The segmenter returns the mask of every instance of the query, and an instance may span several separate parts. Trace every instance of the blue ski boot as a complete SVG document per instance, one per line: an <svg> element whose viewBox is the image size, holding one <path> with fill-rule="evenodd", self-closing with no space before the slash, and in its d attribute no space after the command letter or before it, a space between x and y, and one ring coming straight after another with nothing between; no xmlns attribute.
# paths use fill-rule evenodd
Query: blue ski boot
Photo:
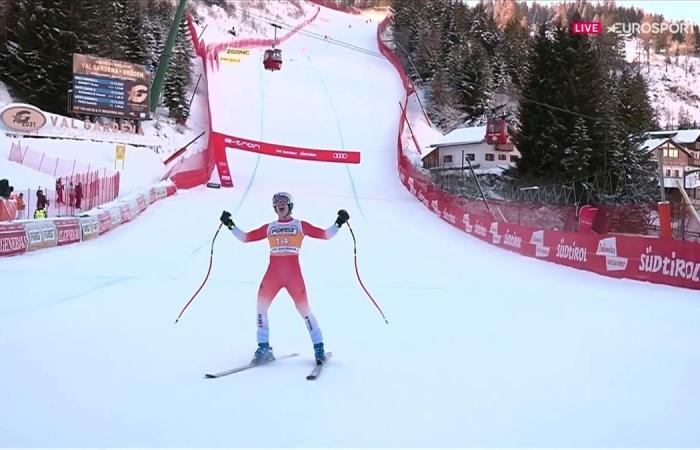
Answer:
<svg viewBox="0 0 700 450"><path fill-rule="evenodd" d="M254 357L250 362L257 364L269 362L274 360L274 356L272 352L272 348L269 345L269 343L259 343L259 348L254 352Z"/></svg>
<svg viewBox="0 0 700 450"><path fill-rule="evenodd" d="M326 360L326 354L324 348L324 344L321 342L322 343L314 344L314 349L315 357L317 365L322 365Z"/></svg>

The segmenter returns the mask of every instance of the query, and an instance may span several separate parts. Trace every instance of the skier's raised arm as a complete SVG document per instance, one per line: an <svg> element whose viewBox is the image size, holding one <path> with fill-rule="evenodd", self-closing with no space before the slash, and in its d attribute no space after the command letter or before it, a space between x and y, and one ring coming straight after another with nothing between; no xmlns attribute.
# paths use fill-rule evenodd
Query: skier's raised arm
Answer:
<svg viewBox="0 0 700 450"><path fill-rule="evenodd" d="M236 238L245 243L259 241L267 237L267 229L270 224L265 224L258 228L250 232L246 232L237 227L231 218L231 214L227 211L223 211L220 220L232 233Z"/></svg>
<svg viewBox="0 0 700 450"><path fill-rule="evenodd" d="M339 210L337 218L333 225L332 225L326 229L319 228L305 221L301 221L302 228L302 232L307 236L318 239L323 239L325 240L330 239L336 235L339 229L349 218L349 214L344 210Z"/></svg>

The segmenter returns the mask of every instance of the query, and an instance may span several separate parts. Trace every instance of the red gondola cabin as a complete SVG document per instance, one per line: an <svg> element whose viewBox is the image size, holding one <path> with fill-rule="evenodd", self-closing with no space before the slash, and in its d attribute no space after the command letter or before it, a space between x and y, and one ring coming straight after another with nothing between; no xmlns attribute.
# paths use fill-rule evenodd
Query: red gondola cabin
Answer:
<svg viewBox="0 0 700 450"><path fill-rule="evenodd" d="M273 71L276 70L280 70L282 65L282 54L281 49L276 49L274 48L265 50L264 58L263 62L265 70L269 70Z"/></svg>
<svg viewBox="0 0 700 450"><path fill-rule="evenodd" d="M507 124L506 120L500 119L488 119L487 121L486 142L489 144L506 144L508 141L507 128Z"/></svg>

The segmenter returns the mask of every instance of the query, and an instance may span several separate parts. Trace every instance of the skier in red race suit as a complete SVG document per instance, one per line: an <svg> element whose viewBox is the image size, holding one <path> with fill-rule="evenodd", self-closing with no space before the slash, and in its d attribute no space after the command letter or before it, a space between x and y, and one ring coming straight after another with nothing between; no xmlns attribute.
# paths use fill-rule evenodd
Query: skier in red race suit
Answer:
<svg viewBox="0 0 700 450"><path fill-rule="evenodd" d="M318 239L330 239L336 235L339 229L349 218L349 214L344 210L340 210L335 223L325 230L314 226L307 222L294 219L291 215L294 203L291 194L280 192L273 196L273 207L278 216L278 220L264 225L250 232L244 232L235 225L229 212L223 211L220 221L228 227L236 238L245 243L258 241L267 238L270 246L270 262L260 285L257 298L257 334L258 348L255 352L252 362L265 362L274 359L272 349L269 344L269 328L267 312L274 298L282 288L286 289L292 298L298 311L304 319L312 340L317 364L324 364L326 357L321 330L316 319L310 310L304 281L299 263L299 255L303 238L307 236Z"/></svg>

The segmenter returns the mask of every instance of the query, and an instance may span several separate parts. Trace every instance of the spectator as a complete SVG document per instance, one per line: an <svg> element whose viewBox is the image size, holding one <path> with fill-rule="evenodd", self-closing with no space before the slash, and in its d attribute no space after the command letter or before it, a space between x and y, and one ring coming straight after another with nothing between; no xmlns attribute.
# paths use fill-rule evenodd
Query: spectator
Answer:
<svg viewBox="0 0 700 450"><path fill-rule="evenodd" d="M19 193L19 194L16 200L17 214L17 219L20 220L24 219L24 211L26 207L24 200L23 193Z"/></svg>
<svg viewBox="0 0 700 450"><path fill-rule="evenodd" d="M9 199L12 192L14 190L13 186L10 186L9 183L8 179L0 179L0 197L4 198Z"/></svg>
<svg viewBox="0 0 700 450"><path fill-rule="evenodd" d="M83 196L83 191L82 184L79 180L75 189L75 206L77 209L81 209L81 203Z"/></svg>
<svg viewBox="0 0 700 450"><path fill-rule="evenodd" d="M75 204L75 190L74 186L72 182L71 183L70 181L68 190L69 200L69 206L74 208Z"/></svg>
<svg viewBox="0 0 700 450"><path fill-rule="evenodd" d="M46 212L44 208L37 208L35 211L34 215L34 219L43 219L47 217L47 216Z"/></svg>
<svg viewBox="0 0 700 450"><path fill-rule="evenodd" d="M38 209L43 209L45 210L48 206L49 202L41 189L37 189L37 205L36 207L38 211Z"/></svg>
<svg viewBox="0 0 700 450"><path fill-rule="evenodd" d="M56 201L57 205L63 204L64 203L63 198L64 184L62 183L62 179L59 177L56 182Z"/></svg>

